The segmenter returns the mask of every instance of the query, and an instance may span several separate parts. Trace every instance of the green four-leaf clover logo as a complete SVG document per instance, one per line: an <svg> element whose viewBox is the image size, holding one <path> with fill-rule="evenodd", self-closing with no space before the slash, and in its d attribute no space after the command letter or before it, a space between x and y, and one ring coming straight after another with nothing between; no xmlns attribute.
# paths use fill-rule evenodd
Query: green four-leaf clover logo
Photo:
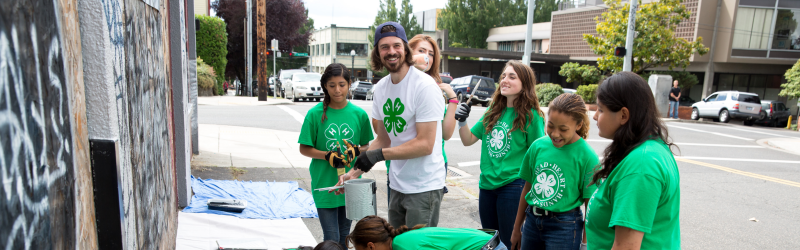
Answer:
<svg viewBox="0 0 800 250"><path fill-rule="evenodd" d="M332 123L325 129L325 136L327 140L326 145L328 150L332 150L336 148L338 140L343 148L344 144L339 140L344 140L353 141L354 132L348 124L344 123L339 125Z"/></svg>
<svg viewBox="0 0 800 250"><path fill-rule="evenodd" d="M398 97L393 103L391 99L387 99L386 103L383 106L383 111L386 116L388 116L384 118L384 125L387 132L392 132L397 137L397 133L401 133L405 131L407 123L404 118L400 117L404 111L404 105Z"/></svg>

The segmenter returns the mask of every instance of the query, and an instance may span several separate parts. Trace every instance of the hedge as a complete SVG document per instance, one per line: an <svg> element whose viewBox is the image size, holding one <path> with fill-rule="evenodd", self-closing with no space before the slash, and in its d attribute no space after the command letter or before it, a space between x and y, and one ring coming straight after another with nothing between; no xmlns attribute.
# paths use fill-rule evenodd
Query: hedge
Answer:
<svg viewBox="0 0 800 250"><path fill-rule="evenodd" d="M541 107L545 107L549 105L549 103L553 100L558 96L564 93L562 88L560 85L551 83L543 83L535 85L535 91Z"/></svg>
<svg viewBox="0 0 800 250"><path fill-rule="evenodd" d="M596 91L598 87L598 84L590 84L588 85L582 85L577 87L576 94L577 94L583 98L584 102L588 104L592 104L596 103Z"/></svg>
<svg viewBox="0 0 800 250"><path fill-rule="evenodd" d="M227 62L227 47L228 41L225 22L220 18L201 15L194 16L201 22L196 32L196 48L198 58L203 58L205 63L212 67L217 74L215 75L216 81L215 93L222 95L222 84L224 81L224 74Z"/></svg>

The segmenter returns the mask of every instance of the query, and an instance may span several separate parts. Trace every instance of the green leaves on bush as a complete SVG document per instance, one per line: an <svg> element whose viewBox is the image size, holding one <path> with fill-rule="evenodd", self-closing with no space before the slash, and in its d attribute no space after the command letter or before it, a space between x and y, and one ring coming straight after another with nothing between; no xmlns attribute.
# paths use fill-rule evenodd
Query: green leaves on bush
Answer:
<svg viewBox="0 0 800 250"><path fill-rule="evenodd" d="M688 72L684 71L652 71L650 72L646 72L640 75L645 81L648 81L649 77L654 74L667 75L671 75L674 80L678 80L680 89L689 89L693 86L699 83L697 76Z"/></svg>
<svg viewBox="0 0 800 250"><path fill-rule="evenodd" d="M781 84L782 89L778 96L787 96L790 98L800 98L800 59L791 69L787 70L787 71L784 75L788 82Z"/></svg>
<svg viewBox="0 0 800 250"><path fill-rule="evenodd" d="M535 85L535 91L541 107L545 107L549 105L549 103L553 100L558 96L564 93L562 88L560 85L551 83L543 83Z"/></svg>
<svg viewBox="0 0 800 250"><path fill-rule="evenodd" d="M591 84L587 85L582 85L577 87L576 94L582 97L585 103L589 104L593 104L596 103L596 91L598 87L598 84Z"/></svg>
<svg viewBox="0 0 800 250"><path fill-rule="evenodd" d="M571 62L562 65L560 70L559 75L567 77L566 82L576 82L580 85L585 84L593 84L598 83L602 76L601 72L595 66L589 65L581 65L577 63Z"/></svg>
<svg viewBox="0 0 800 250"><path fill-rule="evenodd" d="M224 74L227 62L227 47L228 41L225 22L220 18L201 15L194 16L201 22L196 32L196 48L198 58L205 58L205 63L213 68L214 72L221 72L215 75L216 80L215 93L222 95L222 84L224 80ZM198 82L200 81L198 75Z"/></svg>
<svg viewBox="0 0 800 250"><path fill-rule="evenodd" d="M203 59L198 57L197 62L197 71L198 87L205 89L211 89L215 88L216 82L216 74L213 68L204 62Z"/></svg>

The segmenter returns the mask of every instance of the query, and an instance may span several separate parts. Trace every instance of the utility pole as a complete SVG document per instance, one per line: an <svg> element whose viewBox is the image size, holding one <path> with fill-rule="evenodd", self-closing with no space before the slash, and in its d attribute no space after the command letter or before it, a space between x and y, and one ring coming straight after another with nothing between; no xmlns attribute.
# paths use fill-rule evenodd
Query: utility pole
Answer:
<svg viewBox="0 0 800 250"><path fill-rule="evenodd" d="M257 33L258 63L259 61L258 70L258 84L259 86L258 101L267 101L265 88L268 88L267 77L267 59L266 22L266 13L265 0L257 0L257 27L258 25Z"/></svg>
<svg viewBox="0 0 800 250"><path fill-rule="evenodd" d="M635 28L635 21L636 11L639 5L638 0L631 0L630 3L629 17L628 24L626 42L626 54L624 58L623 71L632 71L632 65L633 45L635 34L636 33Z"/></svg>
<svg viewBox="0 0 800 250"><path fill-rule="evenodd" d="M524 48L523 63L526 65L530 65L531 46L532 40L531 42L532 36L531 32L533 20L534 15L533 15L535 7L535 0L528 0L528 6L526 31L525 50Z"/></svg>
<svg viewBox="0 0 800 250"><path fill-rule="evenodd" d="M710 94L714 79L714 55L716 38L717 28L719 22L720 16L720 12L721 4L723 0L718 0L714 27L710 49L709 58L708 62L704 76L703 88L701 97L704 98Z"/></svg>
<svg viewBox="0 0 800 250"><path fill-rule="evenodd" d="M249 92L245 91L245 89L250 89L249 86L252 81L252 44L252 16L251 12L252 6L252 0L246 0L246 10L247 14L246 23L246 39L245 43L246 63L246 76L244 80L245 82L241 84L242 91L241 94L244 95Z"/></svg>
<svg viewBox="0 0 800 250"><path fill-rule="evenodd" d="M273 73L277 76L278 76L276 70L277 61L276 61L278 49L279 41L276 39L272 39L271 42L271 49L273 52L273 61L274 59L273 68ZM283 87L281 82L281 88ZM276 94L277 92L279 90L276 90Z"/></svg>

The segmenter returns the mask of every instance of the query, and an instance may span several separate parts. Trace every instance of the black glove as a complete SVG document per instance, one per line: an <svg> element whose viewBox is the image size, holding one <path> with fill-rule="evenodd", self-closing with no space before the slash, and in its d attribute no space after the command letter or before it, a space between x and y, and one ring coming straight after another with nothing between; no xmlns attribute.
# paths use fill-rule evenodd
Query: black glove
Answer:
<svg viewBox="0 0 800 250"><path fill-rule="evenodd" d="M384 160L384 155L383 157L382 149L378 149L374 150L369 150L365 152L358 157L354 166L355 169L358 169L364 172L369 172L376 163Z"/></svg>
<svg viewBox="0 0 800 250"><path fill-rule="evenodd" d="M463 102L458 104L460 105L457 108L455 115L455 119L459 121L460 122L466 122L466 120L469 116L469 114L471 110L471 105Z"/></svg>
<svg viewBox="0 0 800 250"><path fill-rule="evenodd" d="M333 151L328 151L325 156L326 161L333 167L337 169L338 176L339 175L344 174L346 171L345 172L346 160L344 156L342 156L339 152Z"/></svg>

